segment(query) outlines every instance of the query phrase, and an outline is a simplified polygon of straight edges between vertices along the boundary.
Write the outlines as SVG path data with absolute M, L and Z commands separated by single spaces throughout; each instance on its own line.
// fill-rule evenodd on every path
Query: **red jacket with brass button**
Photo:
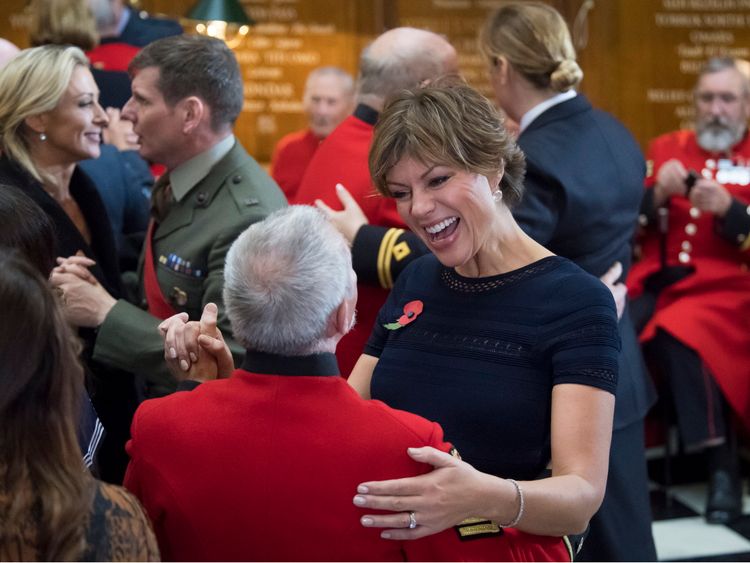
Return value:
M 649 147 L 646 189 L 651 190 L 654 186 L 659 169 L 668 160 L 676 158 L 688 169 L 694 169 L 700 176 L 716 180 L 728 190 L 734 199 L 723 220 L 694 208 L 686 197 L 674 196 L 668 202 L 668 225 L 666 239 L 666 265 L 671 266 L 687 266 L 695 269 L 693 273 L 661 291 L 656 306 L 656 311 L 641 333 L 641 341 L 647 341 L 653 337 L 657 328 L 661 328 L 697 352 L 714 376 L 735 411 L 750 428 L 750 276 L 747 271 L 750 261 L 750 137 L 746 135 L 732 150 L 731 154 L 719 156 L 699 148 L 693 131 L 683 130 L 657 137 Z M 645 279 L 661 269 L 661 237 L 656 217 L 642 215 L 641 220 L 640 261 L 633 265 L 627 281 L 631 298 L 636 298 L 643 292 Z

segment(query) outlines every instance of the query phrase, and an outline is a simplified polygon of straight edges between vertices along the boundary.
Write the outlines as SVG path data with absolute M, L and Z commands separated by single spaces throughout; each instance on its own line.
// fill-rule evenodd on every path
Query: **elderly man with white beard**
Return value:
M 736 441 L 737 425 L 750 428 L 750 238 L 750 137 L 746 131 L 750 112 L 750 63 L 744 60 L 719 58 L 709 60 L 699 75 L 694 94 L 696 115 L 695 130 L 680 130 L 656 138 L 650 145 L 645 193 L 641 219 L 640 261 L 633 266 L 628 279 L 629 292 L 636 304 L 651 303 L 649 314 L 643 315 L 641 336 L 646 356 L 659 381 L 667 386 L 675 408 L 682 443 L 687 451 L 707 451 L 709 483 L 705 517 L 711 523 L 728 523 L 738 518 L 742 510 L 742 493 Z

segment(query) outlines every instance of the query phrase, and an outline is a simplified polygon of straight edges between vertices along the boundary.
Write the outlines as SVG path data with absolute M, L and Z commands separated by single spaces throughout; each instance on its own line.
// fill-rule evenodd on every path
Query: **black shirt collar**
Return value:
M 303 356 L 285 356 L 248 350 L 240 369 L 253 373 L 275 375 L 304 376 L 339 376 L 340 374 L 335 354 L 329 353 L 322 353 Z
M 366 123 L 373 126 L 375 125 L 377 121 L 379 116 L 379 112 L 369 106 L 365 104 L 360 103 L 356 108 L 353 115 L 357 118 Z

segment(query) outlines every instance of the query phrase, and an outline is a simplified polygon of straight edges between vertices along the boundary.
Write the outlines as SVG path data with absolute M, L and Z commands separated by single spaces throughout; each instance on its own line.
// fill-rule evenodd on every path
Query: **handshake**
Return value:
M 234 362 L 230 350 L 217 326 L 218 307 L 213 303 L 208 303 L 204 308 L 200 321 L 189 321 L 188 313 L 180 313 L 166 319 L 158 327 L 164 341 L 164 355 L 168 368 L 178 382 L 188 380 L 202 382 L 220 378 L 228 378 L 234 370 Z

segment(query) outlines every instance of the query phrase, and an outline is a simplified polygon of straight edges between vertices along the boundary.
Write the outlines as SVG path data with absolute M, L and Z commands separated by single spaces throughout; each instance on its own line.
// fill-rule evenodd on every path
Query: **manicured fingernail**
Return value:
M 381 534 L 381 538 L 386 539 L 390 539 L 391 537 L 391 533 L 389 532 L 382 532 Z
M 172 347 L 170 349 L 170 356 L 172 359 L 176 359 L 177 358 L 177 354 L 176 350 Z
M 335 187 L 336 187 L 336 189 L 340 191 L 340 190 L 344 189 L 344 187 L 341 183 L 337 183 Z
M 374 523 L 372 518 L 368 517 L 363 517 L 361 520 L 362 525 L 365 526 L 372 526 L 373 524 Z
M 197 362 L 198 359 L 196 354 L 192 352 L 190 352 L 189 356 L 192 362 Z
M 364 506 L 366 502 L 365 498 L 361 496 L 357 495 L 358 496 L 355 496 L 353 500 L 354 504 L 360 506 Z
M 421 451 L 420 451 L 416 448 L 408 448 L 407 450 L 409 454 L 413 456 L 417 456 L 421 455 Z
M 183 371 L 187 371 L 189 369 L 189 365 L 187 361 L 185 360 L 180 360 L 180 366 Z
M 369 489 L 367 486 L 363 485 L 359 485 L 357 488 L 357 492 L 360 493 L 365 494 L 369 493 Z

